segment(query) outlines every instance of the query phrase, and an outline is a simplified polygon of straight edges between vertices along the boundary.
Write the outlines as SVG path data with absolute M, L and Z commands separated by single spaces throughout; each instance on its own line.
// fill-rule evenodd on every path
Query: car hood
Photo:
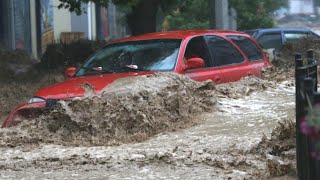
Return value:
M 106 74 L 94 75 L 77 77 L 71 78 L 61 83 L 56 84 L 48 86 L 39 90 L 38 92 L 34 94 L 34 96 L 41 97 L 47 99 L 66 99 L 75 97 L 79 97 L 84 95 L 85 91 L 81 86 L 87 83 L 91 85 L 95 90 L 94 91 L 95 94 L 98 93 L 105 87 L 109 84 L 118 79 L 128 77 L 145 75 L 155 73 L 153 72 L 129 72 L 125 73 L 114 73 Z

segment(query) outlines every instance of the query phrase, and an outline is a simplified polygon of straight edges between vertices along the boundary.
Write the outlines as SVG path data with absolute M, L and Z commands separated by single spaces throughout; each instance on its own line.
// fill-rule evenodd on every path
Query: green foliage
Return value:
M 165 15 L 164 21 L 161 27 L 165 30 L 182 29 L 205 29 L 209 28 L 209 23 L 208 0 L 137 0 L 113 0 L 112 2 L 119 6 L 122 10 L 128 14 L 133 13 L 143 1 L 152 1 L 156 6 L 161 7 Z M 238 30 L 273 27 L 275 25 L 270 15 L 274 11 L 278 9 L 282 6 L 287 6 L 287 0 L 229 0 L 230 7 L 237 9 L 238 19 Z M 93 2 L 104 7 L 108 5 L 109 0 L 59 0 L 60 2 L 59 8 L 65 8 L 72 12 L 79 14 L 83 13 L 85 10 L 81 7 L 82 3 Z
M 235 8 L 237 10 L 238 18 L 237 17 L 238 23 L 238 29 L 243 30 L 249 29 L 264 28 L 269 28 L 274 26 L 275 25 L 271 17 L 270 18 L 270 14 L 281 7 L 286 6 L 287 6 L 287 0 L 230 0 L 229 2 L 231 6 Z
M 69 66 L 77 66 L 81 64 L 91 55 L 97 50 L 107 44 L 106 43 L 105 41 L 97 41 L 81 40 L 83 41 L 79 41 L 68 44 L 58 43 L 48 45 L 46 50 L 41 59 L 41 63 L 37 65 L 42 69 L 62 69 L 62 70 Z
M 286 6 L 287 0 L 229 0 L 229 6 L 235 8 L 237 12 L 238 16 L 237 21 L 239 30 L 272 27 L 275 25 L 269 14 L 283 6 Z M 180 0 L 180 5 L 174 11 L 167 15 L 163 24 L 162 25 L 163 29 L 167 30 L 180 29 L 202 29 L 209 28 L 209 17 L 208 0 Z
M 186 0 L 180 2 L 178 7 L 169 15 L 167 15 L 164 22 L 162 26 L 164 30 L 186 29 L 208 29 L 209 27 L 209 23 L 208 16 L 209 18 L 208 9 L 208 0 L 196 0 L 198 1 L 190 0 Z
M 83 2 L 85 4 L 89 2 L 92 2 L 98 5 L 102 5 L 101 6 L 107 7 L 110 0 L 59 0 L 60 2 L 58 8 L 63 8 L 68 9 L 70 12 L 74 12 L 79 15 L 86 11 L 82 7 Z M 142 0 L 112 0 L 112 2 L 120 7 L 123 11 L 127 13 L 131 13 L 132 12 L 134 8 L 138 6 L 140 2 L 144 1 Z M 165 4 L 170 4 L 176 0 L 153 0 L 157 3 L 165 6 Z
M 78 15 L 83 14 L 81 13 L 86 12 L 84 8 L 82 8 L 82 3 L 85 3 L 92 2 L 98 5 L 103 6 L 107 6 L 109 1 L 110 0 L 59 0 L 60 2 L 60 4 L 58 6 L 59 9 L 64 8 L 64 9 L 68 9 L 70 12 L 74 12 Z
M 26 51 L 20 50 L 19 49 L 15 50 L 8 50 L 0 48 L 0 58 L 1 56 L 0 65 L 0 70 L 1 68 L 0 75 L 0 85 L 1 83 L 2 82 L 11 81 L 13 77 L 14 77 L 18 70 L 21 71 L 23 71 L 34 62 L 34 61 Z
M 142 1 L 152 1 L 158 5 L 163 9 L 168 9 L 173 6 L 177 4 L 177 2 L 182 1 L 180 0 L 112 0 L 112 2 L 120 7 L 123 11 L 127 13 L 131 13 Z M 74 12 L 79 15 L 86 11 L 82 7 L 82 3 L 87 4 L 85 3 L 92 2 L 96 4 L 106 7 L 107 7 L 110 0 L 58 0 L 60 1 L 60 3 L 57 8 L 63 8 L 67 9 L 71 12 Z
M 121 10 L 127 14 L 127 22 L 132 34 L 137 35 L 149 32 L 156 31 L 157 13 L 160 7 L 163 13 L 167 14 L 171 9 L 171 8 L 176 6 L 181 0 L 113 0 L 111 1 L 118 6 Z M 108 0 L 60 0 L 59 8 L 64 8 L 79 15 L 86 10 L 82 7 L 83 3 L 93 2 L 101 6 L 107 6 L 110 1 Z
M 142 0 L 113 0 L 112 2 L 120 7 L 122 11 L 126 12 L 127 13 L 131 13 L 135 7 L 137 7 Z

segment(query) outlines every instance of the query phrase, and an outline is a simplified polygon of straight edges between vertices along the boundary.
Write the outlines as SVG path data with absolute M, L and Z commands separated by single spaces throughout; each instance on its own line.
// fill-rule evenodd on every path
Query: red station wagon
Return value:
M 11 112 L 1 127 L 9 127 L 19 123 L 15 120 L 17 116 L 30 116 L 31 109 L 45 109 L 49 107 L 52 102 L 63 99 L 69 99 L 83 96 L 85 92 L 83 88 L 78 87 L 86 82 L 95 88 L 95 93 L 99 92 L 107 85 L 120 78 L 145 75 L 158 72 L 169 71 L 185 75 L 197 81 L 211 80 L 215 83 L 225 83 L 239 80 L 243 77 L 253 75 L 260 76 L 262 68 L 271 66 L 269 61 L 256 41 L 248 35 L 244 33 L 233 31 L 197 30 L 188 30 L 186 31 L 181 31 L 159 32 L 117 40 L 105 46 L 92 55 L 81 67 L 77 69 L 73 67 L 67 69 L 65 74 L 70 78 L 64 82 L 56 84 L 43 88 L 36 92 L 29 102 L 20 106 Z

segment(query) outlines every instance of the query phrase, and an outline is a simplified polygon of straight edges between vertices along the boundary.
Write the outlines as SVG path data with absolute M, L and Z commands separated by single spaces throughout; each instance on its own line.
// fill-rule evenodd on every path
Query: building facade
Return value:
M 289 9 L 289 14 L 294 15 L 294 14 L 301 15 L 310 15 L 315 14 L 315 9 L 314 4 L 315 6 L 314 0 L 290 0 L 288 1 Z
M 123 14 L 111 2 L 107 8 L 103 7 L 99 7 L 92 3 L 83 4 L 83 8 L 85 8 L 86 12 L 79 16 L 64 9 L 58 9 L 59 0 L 0 0 L 0 45 L 5 47 L 8 49 L 24 49 L 37 58 L 41 56 L 48 44 L 62 40 L 71 35 L 78 38 L 93 40 L 108 40 L 121 38 L 128 35 L 128 31 L 123 19 Z
M 22 49 L 31 50 L 31 33 L 30 10 L 30 3 L 26 0 L 1 0 L 0 3 L 0 43 L 4 46 L 8 48 L 15 49 Z

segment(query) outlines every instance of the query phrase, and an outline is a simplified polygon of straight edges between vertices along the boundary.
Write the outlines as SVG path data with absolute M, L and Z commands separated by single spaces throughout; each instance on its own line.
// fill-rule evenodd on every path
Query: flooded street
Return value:
M 268 138 L 280 120 L 294 118 L 294 86 L 288 86 L 289 82 L 283 82 L 275 88 L 269 88 L 262 92 L 254 92 L 250 95 L 237 99 L 219 97 L 216 111 L 209 113 L 205 113 L 198 116 L 201 123 L 193 127 L 172 132 L 158 134 L 141 143 L 123 144 L 119 146 L 81 147 L 64 146 L 49 144 L 43 144 L 39 146 L 22 145 L 13 148 L 7 147 L 0 148 L 0 179 L 229 179 L 254 179 L 264 176 L 267 171 L 266 158 L 249 151 L 260 142 L 264 133 Z

